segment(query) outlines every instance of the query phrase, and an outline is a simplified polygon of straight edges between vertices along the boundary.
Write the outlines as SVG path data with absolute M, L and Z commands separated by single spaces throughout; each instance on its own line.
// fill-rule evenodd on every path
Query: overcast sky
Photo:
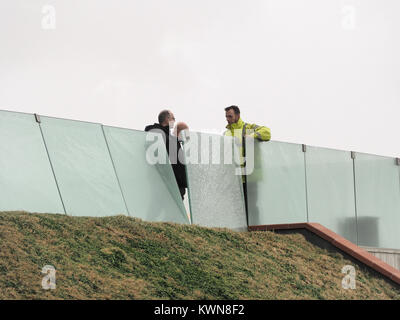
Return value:
M 0 109 L 20 111 L 94 122 L 143 130 L 146 125 L 156 122 L 160 109 L 171 108 L 177 120 L 186 121 L 193 131 L 222 132 L 226 124 L 224 108 L 235 103 L 241 108 L 243 121 L 270 126 L 273 140 L 291 142 L 400 157 L 400 1 L 395 0 L 116 0 L 0 0 Z

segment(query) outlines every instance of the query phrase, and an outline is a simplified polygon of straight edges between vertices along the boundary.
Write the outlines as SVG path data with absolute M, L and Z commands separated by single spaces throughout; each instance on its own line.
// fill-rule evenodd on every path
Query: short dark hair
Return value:
M 235 115 L 236 114 L 240 114 L 240 110 L 238 106 L 233 105 L 228 107 L 227 108 L 226 106 L 225 111 L 234 110 Z
M 169 110 L 164 110 L 160 112 L 158 116 L 158 121 L 160 125 L 169 117 Z

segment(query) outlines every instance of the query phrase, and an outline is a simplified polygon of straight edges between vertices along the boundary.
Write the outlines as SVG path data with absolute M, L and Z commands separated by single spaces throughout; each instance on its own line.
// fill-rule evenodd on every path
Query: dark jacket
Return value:
M 150 125 L 146 126 L 145 131 L 149 131 L 164 132 L 163 136 L 167 151 L 177 183 L 179 188 L 187 188 L 187 180 L 186 176 L 185 165 L 179 161 L 178 154 L 183 152 L 181 145 L 176 137 L 170 134 L 169 126 L 164 127 L 157 123 L 153 124 L 155 125 Z M 171 145 L 171 150 L 169 149 Z

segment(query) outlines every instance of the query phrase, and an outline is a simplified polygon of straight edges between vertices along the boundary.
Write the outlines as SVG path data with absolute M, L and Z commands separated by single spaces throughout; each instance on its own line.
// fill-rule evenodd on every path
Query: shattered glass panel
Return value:
M 247 226 L 241 172 L 240 167 L 238 167 L 237 148 L 234 138 L 202 133 L 190 132 L 186 137 L 184 145 L 185 155 L 187 163 L 186 167 L 188 176 L 189 197 L 192 219 L 193 224 L 209 227 L 218 227 L 241 231 L 247 230 Z

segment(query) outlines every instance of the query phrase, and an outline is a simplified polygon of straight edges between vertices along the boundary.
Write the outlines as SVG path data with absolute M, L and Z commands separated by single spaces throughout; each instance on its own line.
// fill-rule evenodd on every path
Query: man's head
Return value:
M 239 120 L 240 116 L 240 111 L 239 107 L 235 106 L 230 106 L 226 108 L 225 109 L 226 115 L 226 119 L 229 125 L 230 125 L 237 122 Z
M 173 114 L 170 110 L 162 110 L 158 116 L 158 121 L 161 126 L 169 126 L 172 130 L 173 126 L 174 128 L 175 118 Z

